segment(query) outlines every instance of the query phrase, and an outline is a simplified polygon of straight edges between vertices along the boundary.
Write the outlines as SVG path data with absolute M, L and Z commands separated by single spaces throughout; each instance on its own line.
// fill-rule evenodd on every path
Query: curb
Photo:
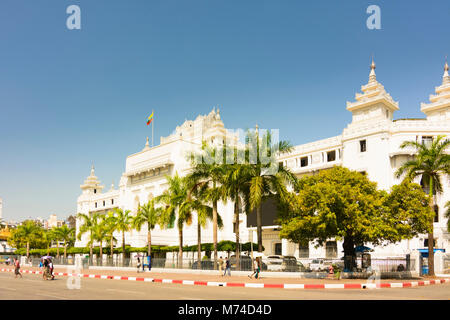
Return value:
M 189 285 L 211 286 L 228 287 L 264 288 L 293 289 L 368 289 L 391 288 L 407 288 L 437 284 L 450 283 L 450 279 L 442 279 L 421 281 L 390 283 L 358 283 L 336 284 L 274 284 L 252 283 L 221 282 L 188 280 L 166 279 L 146 278 L 140 277 L 118 276 L 68 273 L 60 273 L 53 273 L 59 276 L 64 276 L 86 278 L 106 279 L 117 280 L 138 281 L 158 283 L 165 283 Z M 38 271 L 22 270 L 23 273 L 38 274 L 42 274 L 42 271 Z M 0 272 L 14 272 L 14 269 L 8 269 L 2 268 Z

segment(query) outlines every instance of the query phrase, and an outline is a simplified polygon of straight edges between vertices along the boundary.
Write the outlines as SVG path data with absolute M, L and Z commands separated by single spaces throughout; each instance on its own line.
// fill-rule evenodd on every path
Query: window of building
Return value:
M 111 199 L 111 203 L 113 206 L 114 203 L 114 199 Z
M 96 189 L 94 189 L 94 194 L 96 194 Z
M 97 208 L 97 202 L 95 202 L 95 208 Z
M 305 167 L 308 166 L 308 157 L 302 157 L 300 161 L 301 163 L 301 167 Z
M 426 145 L 427 146 L 431 145 L 433 141 L 433 137 L 431 136 L 422 136 L 422 143 Z
M 301 242 L 299 245 L 299 258 L 309 258 L 309 242 Z
M 336 159 L 336 151 L 335 150 L 327 152 L 327 162 L 335 161 Z
M 275 243 L 274 248 L 275 255 L 282 255 L 282 243 Z
M 366 140 L 362 140 L 358 141 L 360 142 L 360 152 L 366 152 L 367 149 Z
M 435 213 L 434 222 L 439 222 L 439 209 L 438 205 L 434 205 L 434 211 Z
M 425 239 L 424 242 L 424 247 L 427 248 L 428 246 L 428 239 Z M 435 238 L 433 243 L 435 248 L 436 246 L 436 239 Z
M 337 242 L 335 241 L 327 241 L 326 244 L 326 258 L 336 258 L 337 256 Z
M 104 202 L 106 201 L 103 201 L 103 205 L 104 207 L 106 203 Z
M 389 112 L 390 111 L 386 110 L 386 118 L 389 118 Z

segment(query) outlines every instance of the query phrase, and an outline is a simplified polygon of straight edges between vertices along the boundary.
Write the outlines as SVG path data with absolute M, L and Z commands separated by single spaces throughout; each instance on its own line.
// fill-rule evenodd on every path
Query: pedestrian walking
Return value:
M 20 263 L 18 259 L 14 258 L 14 267 L 15 277 L 16 279 L 19 274 L 20 276 L 21 279 L 22 277 L 22 276 L 20 272 Z
M 229 260 L 226 256 L 225 261 L 225 270 L 223 276 L 225 276 L 228 272 L 228 276 L 231 276 L 231 265 Z
M 54 280 L 54 267 L 53 263 L 51 259 L 49 259 L 49 268 L 50 272 L 51 280 Z
M 218 265 L 220 274 L 222 274 L 223 267 L 224 261 L 221 255 L 218 261 Z
M 250 275 L 249 276 L 250 280 L 254 275 L 256 280 L 257 279 L 258 279 L 260 271 L 260 264 L 259 259 L 260 258 L 256 257 L 253 262 L 253 270 L 254 272 Z
M 137 257 L 137 272 L 138 274 L 141 267 L 141 262 L 139 257 Z

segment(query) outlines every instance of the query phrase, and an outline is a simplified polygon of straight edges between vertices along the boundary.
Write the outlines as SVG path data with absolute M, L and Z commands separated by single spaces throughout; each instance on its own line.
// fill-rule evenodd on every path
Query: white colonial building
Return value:
M 300 177 L 336 165 L 341 165 L 350 169 L 366 173 L 369 179 L 378 183 L 379 188 L 388 190 L 395 184 L 401 183 L 393 174 L 401 164 L 413 155 L 414 150 L 403 150 L 398 146 L 406 140 L 427 141 L 438 135 L 450 135 L 450 79 L 446 63 L 442 85 L 435 89 L 437 95 L 430 95 L 430 104 L 422 104 L 421 109 L 427 117 L 423 119 L 403 119 L 394 120 L 394 112 L 399 109 L 399 105 L 376 79 L 374 62 L 372 63 L 368 83 L 361 87 L 362 93 L 357 93 L 354 102 L 347 102 L 347 110 L 353 113 L 352 121 L 343 131 L 341 135 L 297 146 L 291 153 L 279 157 L 279 161 L 289 168 Z M 117 190 L 113 186 L 106 192 L 95 175 L 93 166 L 90 174 L 81 187 L 82 193 L 77 199 L 77 213 L 104 212 L 119 207 L 135 214 L 139 204 L 143 204 L 152 198 L 161 194 L 167 187 L 165 176 L 174 174 L 185 175 L 192 169 L 186 155 L 188 151 L 199 150 L 203 139 L 212 144 L 234 143 L 239 143 L 236 134 L 225 128 L 218 111 L 213 110 L 207 116 L 199 116 L 193 121 L 186 121 L 167 137 L 162 137 L 158 146 L 150 147 L 148 141 L 143 150 L 127 157 L 125 171 L 122 176 Z M 269 224 L 263 226 L 263 243 L 266 255 L 274 254 L 293 255 L 297 257 L 342 257 L 342 243 L 331 240 L 322 248 L 316 248 L 310 244 L 302 247 L 279 237 L 279 226 Z M 444 204 L 450 200 L 450 186 L 448 177 L 444 177 L 443 182 L 444 192 L 437 196 L 438 213 L 434 227 L 437 248 L 450 248 L 450 237 L 446 230 L 446 222 L 444 216 Z M 376 248 L 374 256 L 402 256 L 415 249 L 426 248 L 425 241 L 427 237 L 423 236 L 394 245 Z M 233 202 L 219 204 L 219 210 L 225 226 L 218 234 L 218 240 L 235 240 L 233 229 Z M 152 243 L 156 245 L 178 245 L 178 234 L 176 228 L 163 230 L 158 225 L 152 233 Z M 255 228 L 247 228 L 247 217 L 244 212 L 240 217 L 240 237 L 244 242 L 257 239 Z M 143 228 L 142 232 L 132 231 L 126 235 L 126 243 L 136 247 L 146 247 L 146 232 Z M 197 243 L 196 222 L 195 217 L 192 225 L 184 228 L 184 245 L 192 245 Z M 202 233 L 202 243 L 212 242 L 212 225 L 210 222 Z M 86 234 L 75 246 L 85 246 L 86 242 Z M 121 235 L 117 234 L 116 239 L 121 243 Z
M 423 119 L 402 119 L 394 120 L 394 112 L 399 109 L 399 105 L 385 90 L 382 84 L 377 81 L 375 73 L 375 65 L 372 61 L 368 84 L 361 86 L 362 93 L 356 93 L 354 102 L 347 102 L 347 110 L 352 112 L 352 121 L 343 131 L 341 135 L 295 147 L 292 153 L 282 156 L 278 159 L 300 177 L 336 165 L 341 165 L 350 169 L 366 173 L 371 181 L 377 182 L 379 188 L 389 190 L 393 185 L 401 183 L 401 179 L 396 179 L 395 172 L 404 162 L 412 157 L 414 150 L 400 149 L 401 143 L 408 140 L 428 142 L 438 135 L 450 135 L 450 79 L 446 62 L 441 86 L 435 88 L 436 94 L 430 96 L 430 104 L 421 104 L 421 110 L 427 117 Z M 292 244 L 285 240 L 274 240 L 272 231 L 272 240 L 267 239 L 264 244 L 266 248 L 275 248 L 276 243 L 282 242 L 281 249 L 283 255 L 289 255 L 315 257 L 333 257 L 340 258 L 342 254 L 342 242 L 330 241 L 322 248 L 316 248 L 311 245 L 300 248 L 298 244 Z M 450 200 L 450 181 L 448 176 L 444 176 L 442 180 L 444 191 L 436 196 L 437 212 L 434 227 L 434 234 L 437 248 L 450 249 L 450 236 L 446 229 L 446 220 L 444 216 L 444 204 Z M 417 238 L 392 245 L 375 248 L 374 256 L 399 256 L 407 254 L 413 250 L 427 248 L 426 240 L 428 235 L 424 235 Z
M 166 176 L 177 173 L 181 176 L 186 175 L 192 168 L 187 156 L 191 151 L 201 151 L 202 140 L 214 145 L 237 143 L 237 135 L 232 131 L 225 129 L 218 110 L 213 109 L 207 116 L 199 116 L 193 121 L 185 121 L 181 126 L 177 127 L 174 133 L 167 137 L 161 137 L 160 144 L 150 148 L 148 140 L 143 150 L 126 158 L 126 169 L 121 177 L 118 189 L 113 186 L 106 192 L 95 175 L 93 166 L 90 174 L 81 186 L 82 194 L 78 197 L 77 206 L 77 213 L 97 212 L 104 213 L 116 207 L 131 211 L 135 215 L 139 204 L 143 204 L 162 193 L 167 187 Z M 234 221 L 233 210 L 233 203 L 219 203 L 218 210 L 222 218 L 224 227 L 218 230 L 218 240 L 234 240 L 233 225 Z M 161 230 L 158 225 L 152 232 L 152 245 L 179 245 L 178 232 L 176 228 Z M 133 231 L 125 234 L 126 243 L 134 247 L 143 247 L 147 245 L 147 234 L 144 227 L 141 232 Z M 193 223 L 183 229 L 183 245 L 192 245 L 197 243 L 197 221 L 195 215 Z M 212 223 L 208 223 L 202 232 L 202 243 L 212 243 Z M 241 239 L 248 239 L 248 232 L 245 227 L 245 214 L 241 214 Z M 87 235 L 84 235 L 81 241 L 77 241 L 76 246 L 85 246 L 87 242 Z M 117 233 L 116 237 L 119 244 L 122 240 L 121 234 Z M 77 221 L 78 229 L 81 221 Z

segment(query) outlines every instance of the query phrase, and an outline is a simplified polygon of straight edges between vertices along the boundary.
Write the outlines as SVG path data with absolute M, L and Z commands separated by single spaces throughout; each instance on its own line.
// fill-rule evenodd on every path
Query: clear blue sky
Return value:
M 151 110 L 155 109 L 155 143 L 184 121 L 209 112 L 215 104 L 221 105 L 221 116 L 227 128 L 252 128 L 256 122 L 263 128 L 279 128 L 281 138 L 299 144 L 338 135 L 352 118 L 345 105 L 368 79 L 371 54 L 375 55 L 377 78 L 401 105 L 395 117 L 423 117 L 419 107 L 441 82 L 445 54 L 450 54 L 450 0 L 410 1 L 319 0 L 315 1 L 276 0 L 107 0 L 1 0 L 0 6 L 0 195 L 4 202 L 4 218 L 20 220 L 29 216 L 46 218 L 53 213 L 63 218 L 76 213 L 76 200 L 81 191 L 79 187 L 90 171 L 91 162 L 95 164 L 96 174 L 108 190 L 112 180 L 117 185 L 125 166 L 125 157 L 142 149 L 152 130 L 144 124 Z M 68 30 L 66 8 L 74 3 L 81 7 L 82 30 Z M 381 7 L 381 30 L 368 30 L 366 9 L 371 3 Z

